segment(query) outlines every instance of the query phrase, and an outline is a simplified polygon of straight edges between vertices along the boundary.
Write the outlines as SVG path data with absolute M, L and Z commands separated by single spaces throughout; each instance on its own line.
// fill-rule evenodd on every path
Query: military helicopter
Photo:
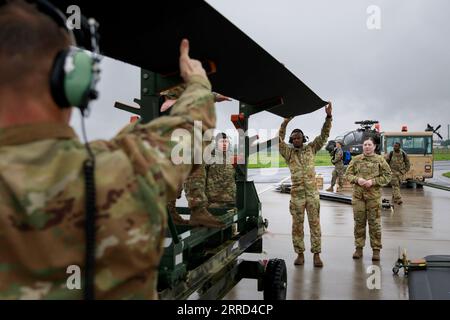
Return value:
M 367 137 L 373 137 L 375 141 L 376 147 L 375 153 L 380 154 L 381 146 L 381 134 L 379 130 L 379 122 L 376 120 L 363 120 L 361 121 L 356 121 L 355 124 L 360 125 L 360 128 L 352 131 L 346 132 L 343 136 L 338 136 L 333 140 L 328 141 L 326 146 L 326 150 L 332 155 L 335 149 L 336 145 L 336 141 L 342 141 L 342 148 L 344 152 L 349 151 L 353 157 L 360 154 L 363 152 L 362 145 L 364 141 Z

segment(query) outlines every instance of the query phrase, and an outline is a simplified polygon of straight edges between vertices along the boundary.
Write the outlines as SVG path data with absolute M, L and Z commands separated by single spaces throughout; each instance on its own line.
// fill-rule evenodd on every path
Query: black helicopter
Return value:
M 336 138 L 327 142 L 326 149 L 332 156 L 336 146 L 336 141 L 339 140 L 342 142 L 342 148 L 344 152 L 349 151 L 352 156 L 358 155 L 363 152 L 362 145 L 364 140 L 368 137 L 373 137 L 375 141 L 376 147 L 375 152 L 380 154 L 381 150 L 381 133 L 378 126 L 376 126 L 379 122 L 375 120 L 356 121 L 355 124 L 359 124 L 361 127 L 353 131 L 350 131 L 341 136 L 336 137 Z M 425 131 L 432 132 L 437 135 L 441 139 L 443 139 L 439 132 L 436 132 L 442 127 L 439 125 L 435 128 L 428 123 Z
M 379 123 L 378 121 L 374 120 L 365 120 L 361 121 L 357 121 L 354 123 L 360 125 L 360 128 L 348 132 L 341 136 L 338 136 L 333 140 L 328 141 L 325 149 L 332 155 L 335 149 L 336 145 L 336 141 L 339 140 L 342 142 L 342 148 L 344 152 L 348 150 L 351 154 L 353 156 L 361 154 L 363 151 L 362 147 L 364 140 L 368 137 L 374 138 L 376 146 L 375 152 L 379 154 L 381 147 L 380 145 L 381 141 L 381 135 L 378 128 L 375 125 Z

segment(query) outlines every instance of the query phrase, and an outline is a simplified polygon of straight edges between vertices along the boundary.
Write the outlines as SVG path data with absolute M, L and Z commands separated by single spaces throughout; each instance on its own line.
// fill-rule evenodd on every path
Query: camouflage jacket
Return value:
M 233 165 L 227 161 L 230 157 L 222 156 L 224 157 L 216 157 L 217 161 L 211 164 L 207 164 L 205 167 L 206 171 L 206 194 L 210 205 L 216 203 L 228 203 L 235 204 L 236 194 L 235 169 Z
M 68 288 L 69 271 L 74 266 L 83 272 L 85 247 L 84 225 L 85 188 L 82 167 L 87 156 L 87 152 L 70 127 L 62 124 L 46 123 L 0 129 L 0 299 L 79 299 L 83 297 L 83 290 Z M 147 124 L 133 123 L 123 129 L 116 137 L 109 141 L 95 141 L 90 144 L 96 156 L 97 232 L 95 285 L 96 299 L 157 299 L 156 285 L 158 268 L 163 249 L 163 241 L 167 216 L 166 207 L 167 199 L 174 196 L 191 169 L 191 164 L 175 166 L 170 157 L 175 142 L 171 142 L 171 132 L 177 128 L 183 128 L 186 135 L 192 132 L 195 119 L 202 121 L 204 130 L 214 127 L 216 121 L 211 86 L 208 80 L 195 75 L 188 81 L 186 90 L 174 106 L 170 116 L 161 117 Z M 196 146 L 201 146 L 201 136 L 197 137 Z M 192 145 L 191 137 L 181 140 Z
M 379 155 L 367 156 L 361 154 L 352 159 L 345 173 L 345 177 L 349 182 L 353 184 L 353 197 L 357 199 L 376 199 L 381 197 L 381 193 L 380 188 L 386 185 L 390 182 L 392 174 L 388 164 L 383 157 Z M 368 189 L 357 184 L 359 177 L 367 180 L 371 179 L 375 182 L 372 187 Z
M 336 168 L 342 168 L 344 167 L 343 158 L 343 152 L 342 148 L 336 148 L 334 155 L 332 161 L 331 159 L 332 164 L 334 164 Z
M 300 148 L 295 148 L 291 145 L 289 145 L 284 142 L 286 131 L 286 125 L 283 123 L 279 130 L 279 152 L 286 161 L 289 167 L 291 174 L 292 186 L 292 190 L 305 190 L 307 194 L 314 195 L 318 194 L 317 188 L 315 168 L 315 155 L 323 146 L 327 140 L 330 132 L 332 121 L 332 117 L 327 117 L 321 131 L 321 134 L 310 143 Z
M 402 150 L 399 151 L 401 152 L 397 152 L 393 151 L 387 155 L 387 161 L 389 164 L 392 171 L 401 173 L 403 175 L 407 173 L 410 169 L 410 161 L 408 155 Z

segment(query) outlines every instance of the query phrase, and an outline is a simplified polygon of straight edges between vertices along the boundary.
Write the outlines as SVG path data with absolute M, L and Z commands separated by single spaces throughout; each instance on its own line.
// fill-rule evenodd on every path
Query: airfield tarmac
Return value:
M 368 235 L 363 260 L 353 260 L 352 255 L 354 250 L 353 235 L 353 215 L 351 205 L 321 200 L 322 254 L 324 268 L 314 268 L 310 251 L 309 226 L 305 218 L 305 266 L 294 266 L 293 262 L 296 257 L 291 240 L 291 218 L 289 212 L 289 194 L 282 194 L 273 190 L 274 185 L 288 175 L 287 169 L 280 169 L 275 175 L 267 175 L 258 169 L 249 170 L 249 180 L 254 180 L 262 203 L 263 216 L 269 220 L 268 230 L 263 239 L 264 254 L 243 254 L 242 259 L 254 260 L 280 258 L 285 260 L 287 267 L 287 299 L 297 300 L 314 299 L 408 299 L 408 283 L 401 270 L 398 276 L 393 275 L 392 268 L 398 256 L 398 247 L 407 249 L 408 258 L 418 258 L 435 254 L 450 254 L 450 192 L 425 187 L 421 189 L 402 189 L 404 204 L 391 210 L 382 210 L 382 241 L 381 262 L 372 263 Z M 263 299 L 263 293 L 257 291 L 256 280 L 244 279 L 226 295 L 225 299 L 235 300 L 246 299 Z M 371 274 L 367 269 L 373 265 L 379 266 L 381 271 L 381 289 L 368 289 L 367 280 Z M 324 176 L 324 188 L 328 188 L 331 177 L 332 167 L 318 167 L 316 171 Z M 450 179 L 443 178 L 436 172 L 434 182 L 450 185 Z M 438 163 L 439 171 L 450 171 L 450 161 Z M 383 188 L 383 198 L 391 199 L 391 188 Z M 352 195 L 349 190 L 343 194 Z

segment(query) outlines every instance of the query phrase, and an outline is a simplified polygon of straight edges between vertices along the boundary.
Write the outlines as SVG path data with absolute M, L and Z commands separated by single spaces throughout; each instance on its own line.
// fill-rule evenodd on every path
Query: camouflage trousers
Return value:
M 392 171 L 392 178 L 390 183 L 392 188 L 392 197 L 394 201 L 398 201 L 401 200 L 400 185 L 402 181 L 403 176 L 400 172 Z
M 211 201 L 208 203 L 208 207 L 211 208 L 233 208 L 237 205 L 236 204 L 235 202 L 218 202 L 220 201 L 212 202 Z
M 343 187 L 344 179 L 344 167 L 338 167 L 336 166 L 332 173 L 331 187 L 334 187 L 335 183 L 336 185 L 336 181 L 338 182 L 338 186 L 342 188 Z
M 321 253 L 321 239 L 320 216 L 320 204 L 319 195 L 308 197 L 291 195 L 290 206 L 290 212 L 292 216 L 293 223 L 292 224 L 292 236 L 294 249 L 297 254 L 305 252 L 304 239 L 304 226 L 305 208 L 307 213 L 311 237 L 311 252 L 316 253 Z
M 188 204 L 189 209 L 206 208 L 231 208 L 235 207 L 235 203 L 227 202 L 213 201 L 213 199 L 209 200 L 206 195 L 205 190 L 205 184 L 206 174 L 204 165 L 200 165 L 193 170 L 190 175 L 185 182 L 183 186 Z M 176 209 L 176 199 L 170 199 L 167 204 L 168 209 Z M 183 189 L 180 189 L 177 198 L 181 197 Z
M 193 209 L 200 208 L 207 208 L 208 204 L 208 200 L 205 192 L 206 186 L 205 182 L 206 178 L 205 166 L 203 165 L 196 166 L 187 179 L 184 184 L 184 188 L 189 208 Z
M 366 236 L 366 225 L 369 225 L 370 242 L 372 249 L 382 249 L 381 238 L 381 206 L 380 199 L 357 199 L 353 198 L 352 203 L 354 215 L 354 226 L 355 248 L 362 248 L 365 246 Z

